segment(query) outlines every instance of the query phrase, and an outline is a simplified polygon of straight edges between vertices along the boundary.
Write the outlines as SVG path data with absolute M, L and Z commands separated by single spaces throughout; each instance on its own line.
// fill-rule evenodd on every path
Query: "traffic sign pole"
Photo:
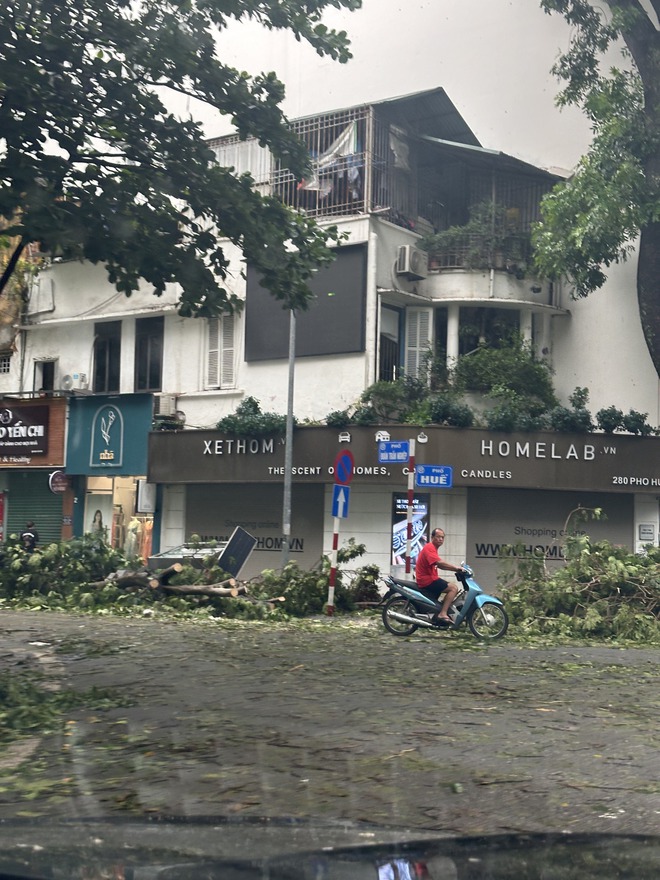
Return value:
M 415 461 L 415 440 L 410 438 L 409 444 L 408 484 L 407 501 L 407 538 L 406 547 L 405 570 L 406 574 L 410 574 L 411 570 L 411 557 L 412 547 L 413 525 L 414 491 Z
M 354 466 L 354 459 L 352 453 L 348 450 L 343 450 L 336 455 L 334 466 L 335 480 L 335 486 L 341 486 L 345 491 L 343 495 L 339 489 L 337 501 L 337 513 L 344 513 L 343 504 L 348 502 L 348 486 L 353 478 Z M 328 598 L 326 607 L 328 616 L 332 616 L 334 612 L 334 600 L 336 577 L 338 540 L 340 519 L 340 515 L 334 515 L 333 541 L 331 557 L 331 565 L 329 581 Z M 338 499 L 341 494 L 341 501 Z
M 334 612 L 334 598 L 336 578 L 338 542 L 339 528 L 340 518 L 335 516 L 334 521 L 333 542 L 331 556 L 331 562 L 327 608 L 327 616 L 333 616 Z

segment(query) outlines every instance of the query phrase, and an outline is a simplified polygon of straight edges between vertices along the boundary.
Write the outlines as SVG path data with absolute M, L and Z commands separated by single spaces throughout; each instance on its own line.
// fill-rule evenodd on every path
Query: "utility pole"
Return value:
M 287 564 L 289 557 L 291 530 L 291 508 L 293 452 L 293 411 L 294 389 L 296 320 L 295 309 L 290 309 L 288 365 L 288 388 L 286 422 L 284 474 L 282 546 L 282 569 Z

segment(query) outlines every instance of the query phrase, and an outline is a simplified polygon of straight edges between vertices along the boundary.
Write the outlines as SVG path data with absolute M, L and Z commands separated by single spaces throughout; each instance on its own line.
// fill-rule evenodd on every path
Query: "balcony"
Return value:
M 478 232 L 468 231 L 463 227 L 454 227 L 426 238 L 424 243 L 429 253 L 429 275 L 423 283 L 423 294 L 434 301 L 482 302 L 497 301 L 514 305 L 553 306 L 553 286 L 550 281 L 540 279 L 531 273 L 532 259 L 531 235 L 527 232 L 507 230 L 505 225 L 498 223 L 486 231 Z

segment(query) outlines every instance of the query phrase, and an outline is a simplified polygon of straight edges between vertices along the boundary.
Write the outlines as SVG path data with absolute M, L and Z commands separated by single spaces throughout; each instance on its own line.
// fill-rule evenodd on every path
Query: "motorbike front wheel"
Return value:
M 412 634 L 419 628 L 416 624 L 399 620 L 391 615 L 393 612 L 410 617 L 415 617 L 415 610 L 413 604 L 407 599 L 398 595 L 394 595 L 386 604 L 382 613 L 383 624 L 390 633 L 397 636 L 407 636 Z
M 509 623 L 508 615 L 503 606 L 497 604 L 492 602 L 486 602 L 480 607 L 475 607 L 468 619 L 468 624 L 473 635 L 479 639 L 490 640 L 500 639 L 506 633 Z

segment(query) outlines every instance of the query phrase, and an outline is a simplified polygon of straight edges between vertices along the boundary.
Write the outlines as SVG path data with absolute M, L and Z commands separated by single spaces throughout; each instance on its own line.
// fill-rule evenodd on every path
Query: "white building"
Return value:
M 565 400 L 577 385 L 589 387 L 591 410 L 612 405 L 647 413 L 651 425 L 659 424 L 660 388 L 640 327 L 632 265 L 613 273 L 605 289 L 584 302 L 572 302 L 567 288 L 534 278 L 526 264 L 525 243 L 541 197 L 558 178 L 511 156 L 482 147 L 442 89 L 325 113 L 293 123 L 316 161 L 317 175 L 301 186 L 258 145 L 228 137 L 212 141 L 220 163 L 251 171 L 260 189 L 349 233 L 333 265 L 314 279 L 315 302 L 296 318 L 295 418 L 321 423 L 329 413 L 352 406 L 371 383 L 417 372 L 428 347 L 450 364 L 499 323 L 516 328 L 554 368 L 557 393 Z M 69 432 L 58 456 L 7 454 L 0 466 L 6 528 L 13 531 L 29 509 L 19 496 L 45 508 L 55 537 L 58 510 L 39 479 L 59 466 L 71 478 L 60 498 L 64 536 L 83 532 L 98 508 L 114 541 L 125 546 L 139 523 L 140 549 L 164 549 L 183 543 L 192 532 L 224 539 L 238 523 L 253 531 L 259 542 L 250 564 L 253 571 L 277 565 L 281 526 L 282 466 L 279 447 L 249 437 L 242 447 L 212 429 L 246 397 L 256 397 L 265 411 L 285 412 L 288 388 L 289 316 L 268 294 L 234 248 L 233 291 L 247 302 L 242 315 L 216 320 L 182 319 L 176 313 L 177 291 L 172 287 L 161 299 L 144 290 L 127 299 L 109 284 L 101 267 L 56 262 L 40 273 L 21 326 L 4 353 L 0 389 L 15 411 L 69 401 Z M 452 486 L 428 492 L 426 519 L 446 528 L 449 559 L 493 559 L 498 543 L 554 541 L 572 507 L 585 503 L 608 508 L 609 525 L 599 527 L 610 538 L 637 548 L 659 536 L 660 440 L 596 435 L 591 441 L 550 435 L 509 438 L 447 428 L 427 430 L 426 462 L 453 467 Z M 332 545 L 333 456 L 343 447 L 336 430 L 309 428 L 310 447 L 303 428 L 296 432 L 292 552 L 311 565 Z M 350 438 L 359 452 L 349 514 L 341 530 L 367 545 L 369 559 L 386 568 L 392 561 L 393 504 L 406 487 L 404 469 L 384 466 L 360 429 Z M 429 265 L 418 245 L 423 233 L 465 223 L 472 207 L 487 200 L 498 204 L 517 247 L 512 251 L 469 262 L 470 241 L 442 253 Z M 93 437 L 87 462 L 84 434 L 112 410 L 111 423 L 124 425 L 122 445 L 138 439 L 121 409 L 135 394 L 141 426 L 153 393 L 157 416 L 185 415 L 185 430 L 153 434 L 148 459 L 110 452 L 94 460 Z M 137 503 L 137 491 L 148 475 L 159 486 L 157 498 Z M 390 429 L 391 440 L 407 439 L 408 428 Z M 446 431 L 464 438 L 455 450 Z

